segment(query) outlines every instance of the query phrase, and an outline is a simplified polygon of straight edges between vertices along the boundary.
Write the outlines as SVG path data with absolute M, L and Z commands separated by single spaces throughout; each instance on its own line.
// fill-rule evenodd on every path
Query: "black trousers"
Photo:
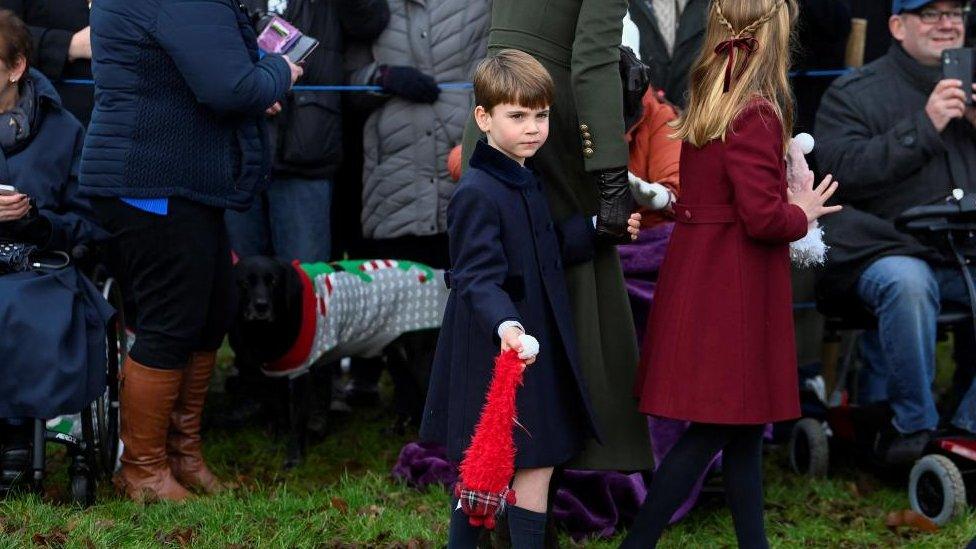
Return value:
M 99 223 L 112 234 L 106 259 L 113 274 L 119 282 L 127 305 L 127 323 L 135 332 L 135 343 L 130 352 L 135 361 L 149 367 L 161 369 L 179 369 L 185 366 L 192 352 L 213 351 L 220 347 L 231 321 L 236 298 L 233 281 L 230 247 L 224 222 L 224 210 L 179 198 L 170 198 L 168 214 L 164 216 L 143 211 L 115 198 L 98 198 L 91 201 Z

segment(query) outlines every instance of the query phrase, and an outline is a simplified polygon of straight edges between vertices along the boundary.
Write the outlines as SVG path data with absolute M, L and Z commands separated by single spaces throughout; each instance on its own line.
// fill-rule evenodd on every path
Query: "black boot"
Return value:
M 1 499 L 27 485 L 31 460 L 30 451 L 31 425 L 12 425 L 0 422 L 0 443 L 3 447 L 0 451 L 0 497 Z

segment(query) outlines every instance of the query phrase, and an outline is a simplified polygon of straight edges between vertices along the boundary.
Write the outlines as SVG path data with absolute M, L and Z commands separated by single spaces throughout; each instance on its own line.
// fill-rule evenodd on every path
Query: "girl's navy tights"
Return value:
M 620 547 L 647 549 L 655 547 L 670 519 L 688 496 L 692 488 L 718 451 L 723 450 L 723 476 L 728 504 L 731 510 L 739 547 L 746 549 L 768 549 L 768 543 L 764 529 L 762 483 L 762 440 L 764 425 L 722 425 L 693 423 L 667 455 L 655 473 L 645 500 L 628 535 Z

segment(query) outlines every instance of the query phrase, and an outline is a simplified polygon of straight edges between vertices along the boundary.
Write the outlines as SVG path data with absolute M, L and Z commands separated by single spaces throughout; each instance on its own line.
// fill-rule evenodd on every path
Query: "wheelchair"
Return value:
M 68 495 L 73 503 L 83 506 L 94 505 L 98 482 L 110 480 L 115 470 L 120 450 L 119 388 L 118 375 L 128 350 L 128 337 L 125 327 L 124 302 L 119 286 L 107 269 L 86 246 L 77 246 L 70 254 L 78 267 L 94 284 L 116 312 L 106 330 L 107 375 L 105 391 L 78 413 L 80 428 L 68 433 L 49 428 L 46 419 L 39 418 L 33 419 L 29 488 L 36 493 L 43 494 L 46 465 L 46 442 L 65 446 L 69 460 L 68 473 Z
M 799 475 L 825 476 L 829 464 L 831 448 L 840 445 L 852 447 L 879 469 L 897 469 L 874 452 L 874 442 L 882 428 L 888 425 L 893 415 L 887 404 L 858 405 L 849 395 L 856 394 L 857 343 L 861 333 L 876 326 L 877 320 L 867 309 L 859 304 L 819 301 L 816 307 L 826 317 L 824 334 L 825 364 L 822 382 L 808 383 L 809 389 L 801 392 L 803 416 L 792 428 L 788 452 L 791 469 Z M 937 319 L 938 335 L 942 340 L 950 330 L 970 329 L 976 314 L 976 286 L 968 266 L 976 254 L 976 194 L 965 196 L 958 193 L 942 204 L 910 208 L 895 220 L 896 227 L 941 251 L 951 265 L 961 269 L 970 299 L 969 307 L 945 303 Z M 976 500 L 976 437 L 942 436 L 937 434 L 928 443 L 909 473 L 908 493 L 912 509 L 941 526 L 965 511 L 967 499 Z

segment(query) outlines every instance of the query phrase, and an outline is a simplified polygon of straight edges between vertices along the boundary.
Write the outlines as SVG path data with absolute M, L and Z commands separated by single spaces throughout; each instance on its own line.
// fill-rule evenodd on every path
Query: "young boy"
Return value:
M 513 547 L 542 547 L 545 529 L 547 497 L 552 468 L 567 461 L 581 449 L 584 438 L 596 435 L 595 424 L 579 365 L 558 239 L 540 182 L 524 164 L 544 143 L 548 134 L 549 107 L 553 99 L 553 82 L 543 66 L 526 53 L 506 49 L 480 63 L 474 75 L 475 120 L 487 139 L 478 142 L 470 160 L 470 167 L 459 183 L 448 207 L 448 230 L 452 270 L 448 279 L 451 289 L 436 354 L 421 432 L 422 438 L 445 443 L 450 461 L 460 463 L 483 406 L 496 354 L 514 348 L 529 367 L 517 394 L 518 428 L 514 429 L 516 471 L 512 485 L 518 501 L 507 510 Z M 475 547 L 479 533 L 454 502 L 447 547 Z M 524 354 L 519 336 L 529 333 L 539 341 L 538 356 Z

